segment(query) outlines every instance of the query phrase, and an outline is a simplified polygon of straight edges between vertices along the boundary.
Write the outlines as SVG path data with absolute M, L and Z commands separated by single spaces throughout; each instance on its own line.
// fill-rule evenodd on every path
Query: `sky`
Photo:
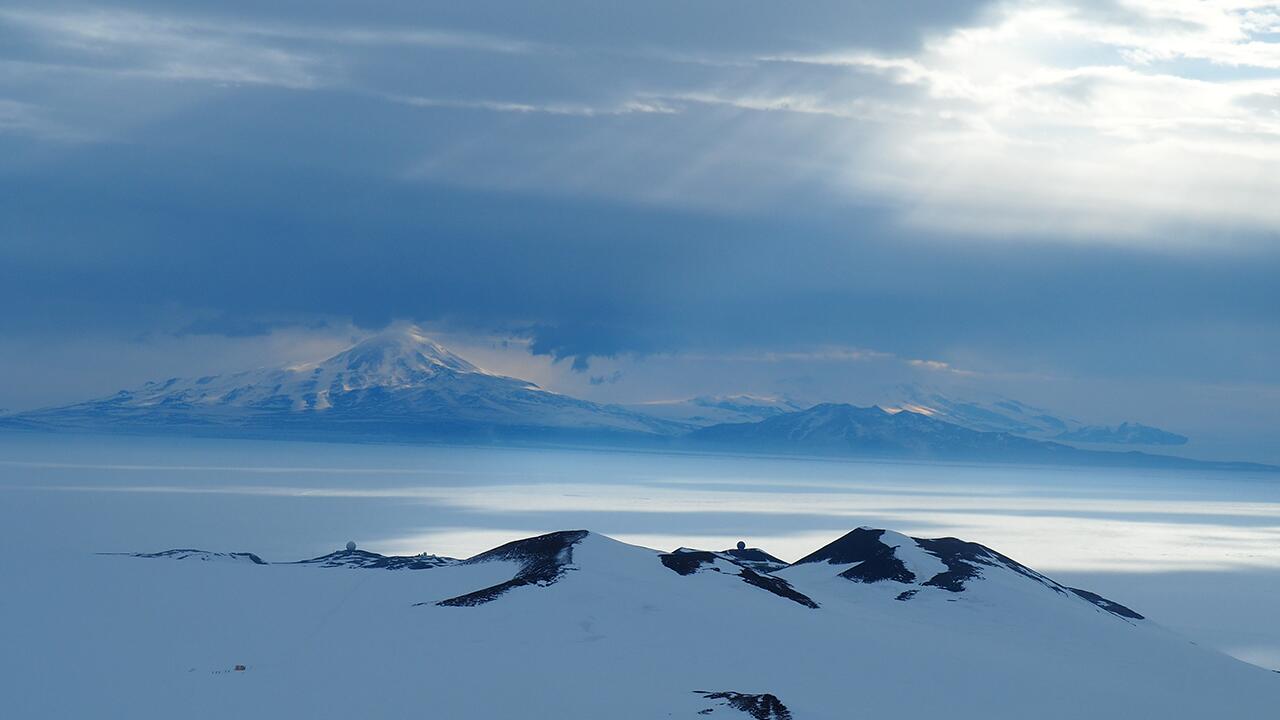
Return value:
M 900 382 L 1015 397 L 1096 423 L 1136 420 L 1191 435 L 1200 455 L 1280 461 L 1280 141 L 1280 5 L 1238 1 L 930 2 L 553 2 L 94 2 L 0 0 L 0 374 L 0 408 L 25 409 L 103 395 L 147 380 L 316 358 L 388 323 L 416 322 L 479 364 L 593 400 L 627 402 L 738 392 L 869 403 Z

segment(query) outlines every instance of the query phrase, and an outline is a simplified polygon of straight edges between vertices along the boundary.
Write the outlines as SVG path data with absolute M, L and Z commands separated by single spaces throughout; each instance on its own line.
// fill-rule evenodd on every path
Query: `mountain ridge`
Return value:
M 1071 417 L 1006 397 L 987 393 L 977 397 L 951 396 L 936 388 L 907 383 L 885 393 L 894 400 L 887 404 L 972 429 L 987 432 L 1006 432 L 1034 439 L 1079 442 L 1087 444 L 1165 446 L 1186 444 L 1190 438 L 1163 429 L 1126 421 L 1117 426 L 1086 423 Z
M 759 452 L 918 459 L 1280 470 L 1267 465 L 1193 460 L 1141 453 L 1082 449 L 1050 439 L 1030 438 L 1010 432 L 985 431 L 939 418 L 931 410 L 823 403 L 806 408 L 792 399 L 750 396 L 700 396 L 687 401 L 627 406 L 596 403 L 543 389 L 532 382 L 485 371 L 437 343 L 413 325 L 377 333 L 325 359 L 233 373 L 147 383 L 103 398 L 0 417 L 0 427 L 13 429 L 314 440 L 469 443 L 530 443 L 661 450 Z M 647 406 L 662 407 L 665 418 L 640 411 Z M 1122 426 L 1128 432 L 1156 431 L 1145 426 Z
M 1126 606 L 1086 590 L 1071 589 L 985 545 L 953 538 L 922 538 L 864 526 L 839 537 L 800 560 L 774 569 L 751 568 L 728 551 L 657 551 L 586 530 L 562 530 L 514 540 L 466 558 L 412 564 L 402 559 L 347 549 L 356 563 L 202 562 L 195 551 L 90 559 L 96 577 L 116 577 L 118 600 L 101 611 L 91 603 L 82 613 L 127 615 L 89 638 L 85 653 L 109 653 L 116 663 L 88 664 L 85 683 L 101 676 L 108 687 L 151 682 L 133 668 L 167 669 L 149 656 L 181 658 L 180 685 L 160 684 L 149 697 L 159 707 L 207 706 L 288 707 L 314 717 L 404 716 L 407 709 L 427 707 L 442 717 L 678 718 L 719 717 L 790 717 L 796 720 L 849 717 L 852 702 L 859 717 L 1098 718 L 1264 717 L 1280 700 L 1280 682 L 1273 673 L 1196 645 Z M 184 633 L 137 633 L 138 621 L 177 602 L 183 610 L 163 616 L 203 618 Z M 396 692 L 298 693 L 299 683 L 347 688 L 394 687 Z M 234 666 L 246 675 L 230 686 L 221 674 Z
M 1067 587 L 984 545 L 952 537 L 924 538 L 909 536 L 891 530 L 863 526 L 851 530 L 790 564 L 758 548 L 737 547 L 715 552 L 684 547 L 666 553 L 647 549 L 663 567 L 683 577 L 705 572 L 724 574 L 731 565 L 747 582 L 816 610 L 822 607 L 785 585 L 789 593 L 780 593 L 777 586 L 765 586 L 758 581 L 763 575 L 784 578 L 797 569 L 814 570 L 860 584 L 884 583 L 910 588 L 894 598 L 901 603 L 912 599 L 925 587 L 960 596 L 973 582 L 982 582 L 989 572 L 1009 572 L 1044 587 L 1063 597 L 1071 595 L 1115 616 L 1131 620 L 1146 620 L 1144 616 L 1121 604 L 1086 590 Z M 434 603 L 442 607 L 472 607 L 493 602 L 519 588 L 546 588 L 562 580 L 568 572 L 575 571 L 574 548 L 587 540 L 637 548 L 594 531 L 580 529 L 556 531 L 511 541 L 460 560 L 427 553 L 404 556 L 388 556 L 356 548 L 354 543 L 328 554 L 299 561 L 267 562 L 256 553 L 177 549 L 155 552 L 103 553 L 145 559 L 209 562 L 248 562 L 255 565 L 284 565 L 398 571 L 423 571 L 449 567 L 509 563 L 514 571 L 508 580 Z
M 892 411 L 875 405 L 863 407 L 845 403 L 822 403 L 803 411 L 772 416 L 761 421 L 715 425 L 694 430 L 681 439 L 682 446 L 746 452 L 899 459 L 983 461 L 1198 468 L 1280 471 L 1280 467 L 1254 463 L 1207 461 L 1129 451 L 1121 452 L 1082 449 L 1050 440 L 1039 440 L 1003 432 L 979 431 L 908 410 Z

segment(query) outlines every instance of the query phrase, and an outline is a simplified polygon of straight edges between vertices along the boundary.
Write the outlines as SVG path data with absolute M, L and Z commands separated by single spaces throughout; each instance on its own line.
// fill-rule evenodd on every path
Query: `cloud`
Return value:
M 112 114 L 171 113 L 172 107 L 137 83 L 264 87 L 340 94 L 378 118 L 396 114 L 375 104 L 384 101 L 442 114 L 420 121 L 429 128 L 449 128 L 438 144 L 416 142 L 390 174 L 478 188 L 561 193 L 734 212 L 795 202 L 870 203 L 888 207 L 909 227 L 962 237 L 1220 247 L 1280 226 L 1276 205 L 1279 120 L 1272 100 L 1280 95 L 1280 43 L 1275 43 L 1276 8 L 1260 2 L 1101 2 L 1082 4 L 1030 0 L 1010 3 L 916 3 L 896 12 L 820 2 L 798 15 L 751 3 L 732 8 L 743 21 L 726 23 L 722 13 L 673 6 L 665 20 L 606 4 L 633 21 L 625 38 L 589 8 L 567 23 L 497 3 L 436 13 L 430 21 L 388 9 L 355 17 L 324 3 L 305 18 L 271 8 L 249 21 L 213 4 L 181 13 L 166 5 L 126 4 L 91 10 L 58 2 L 0 10 L 0 27 L 17 31 L 4 65 L 14 77 L 91 86 L 88 93 L 59 93 L 52 87 L 9 99 L 0 126 L 29 136 L 111 138 Z M 497 134 L 486 122 L 470 126 L 465 118 L 477 112 L 529 117 Z M 140 102 L 95 103 L 104 83 Z
M 624 122 L 592 128 L 544 129 L 535 153 L 519 135 L 493 149 L 522 168 L 518 174 L 478 150 L 464 149 L 420 164 L 412 176 L 518 190 L 533 188 L 738 212 L 817 190 L 832 202 L 865 201 L 886 204 L 907 226 L 965 238 L 1144 244 L 1156 248 L 1219 247 L 1279 226 L 1276 137 L 1280 124 L 1268 98 L 1280 97 L 1280 76 L 1270 73 L 1280 55 L 1268 32 L 1271 14 L 1248 3 L 1134 3 L 1121 6 L 1027 2 L 999 5 L 967 24 L 938 30 L 901 55 L 870 46 L 829 46 L 824 51 L 740 55 L 709 72 L 678 79 L 656 60 L 608 81 L 626 98 L 606 103 L 431 99 L 431 107 L 587 116 L 618 115 L 637 112 L 681 113 L 680 125 Z
M 1013 3 L 1005 6 L 981 26 L 960 28 L 931 40 L 914 56 L 893 56 L 864 52 L 770 58 L 774 61 L 837 67 L 878 74 L 917 91 L 905 101 L 915 114 L 909 121 L 880 128 L 873 136 L 877 151 L 849 176 L 851 187 L 901 205 L 905 222 L 935 230 L 990 236 L 1059 238 L 1100 242 L 1142 242 L 1164 246 L 1203 243 L 1211 228 L 1273 229 L 1280 225 L 1280 213 L 1270 198 L 1280 191 L 1276 115 L 1250 104 L 1251 99 L 1280 93 L 1280 75 L 1207 72 L 1205 67 L 1275 69 L 1280 61 L 1280 44 L 1270 41 L 1268 15 L 1252 12 L 1248 3 L 1134 3 L 1124 13 L 1092 11 L 1058 3 Z M 829 98 L 817 107 L 840 107 L 840 98 Z M 1187 222 L 1201 230 L 1187 234 Z
M 773 351 L 738 357 L 741 359 L 773 363 L 794 361 L 807 362 L 860 362 L 890 358 L 894 357 L 891 353 L 859 348 L 849 348 L 829 347 L 809 350 Z
M 49 117 L 47 109 L 30 103 L 0 98 L 0 133 L 8 133 L 33 136 L 38 138 L 61 141 L 80 141 L 90 139 L 85 134 L 63 126 L 60 122 Z
M 0 23 L 13 27 L 57 53 L 56 66 L 77 68 L 86 71 L 148 77 L 161 80 L 273 85 L 288 88 L 309 88 L 319 83 L 319 58 L 254 40 L 240 28 L 203 23 L 197 20 L 125 11 L 48 12 L 16 9 L 0 10 Z
M 908 366 L 933 372 L 941 372 L 959 375 L 974 375 L 973 371 L 964 370 L 952 367 L 949 363 L 936 360 L 914 359 L 910 359 L 905 361 Z
M 597 386 L 606 384 L 611 385 L 620 382 L 624 377 L 622 371 L 615 371 L 606 375 L 595 375 L 591 376 L 589 381 L 591 385 Z
M 561 104 L 537 104 L 483 100 L 458 100 L 439 98 L 413 97 L 396 97 L 391 99 L 414 107 L 477 110 L 518 114 L 537 113 L 584 117 L 646 113 L 675 114 L 678 110 L 658 101 L 630 100 L 615 106 L 594 107 L 585 105 Z

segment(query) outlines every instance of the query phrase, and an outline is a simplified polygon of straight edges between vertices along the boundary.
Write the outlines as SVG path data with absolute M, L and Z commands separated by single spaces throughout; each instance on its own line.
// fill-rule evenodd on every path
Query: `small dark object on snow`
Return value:
M 234 671 L 241 672 L 242 672 L 246 670 L 246 666 L 241 664 L 238 664 L 234 666 Z

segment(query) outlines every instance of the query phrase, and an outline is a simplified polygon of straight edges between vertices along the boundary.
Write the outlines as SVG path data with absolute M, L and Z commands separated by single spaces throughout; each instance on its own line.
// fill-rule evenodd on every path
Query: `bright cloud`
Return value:
M 1106 240 L 1140 237 L 1177 244 L 1180 223 L 1269 229 L 1280 225 L 1280 209 L 1272 200 L 1280 189 L 1280 74 L 1280 44 L 1268 40 L 1276 25 L 1275 7 L 1254 3 L 1130 3 L 1107 11 L 1088 11 L 1054 3 L 1013 3 L 1002 7 L 983 25 L 958 29 L 929 41 L 918 55 L 893 57 L 862 52 L 781 58 L 772 60 L 848 67 L 850 72 L 878 73 L 917 91 L 907 99 L 899 123 L 885 124 L 874 137 L 873 160 L 849 168 L 850 186 L 900 203 L 905 217 L 914 224 L 979 233 L 1059 235 Z
M 156 80 L 342 91 L 427 112 L 478 112 L 597 121 L 583 131 L 544 130 L 532 147 L 528 138 L 458 141 L 397 171 L 400 177 L 504 188 L 615 196 L 642 202 L 728 209 L 779 202 L 800 188 L 820 188 L 837 201 L 866 200 L 889 204 L 907 224 L 950 233 L 1184 244 L 1188 224 L 1202 237 L 1223 230 L 1269 230 L 1280 226 L 1280 207 L 1271 201 L 1280 189 L 1280 11 L 1273 3 L 1127 0 L 1115 3 L 1001 2 L 957 25 L 926 30 L 922 44 L 875 48 L 868 37 L 823 33 L 819 46 L 780 52 L 778 43 L 743 38 L 704 48 L 579 38 L 520 37 L 517 28 L 496 23 L 493 32 L 421 24 L 356 26 L 119 11 L 17 9 L 0 12 L 0 21 L 59 57 L 9 66 L 12 73 L 50 72 L 52 68 Z M 659 127 L 627 116 L 682 116 Z M 461 85 L 442 74 L 448 67 L 472 80 Z M 531 69 L 536 83 L 504 83 Z M 482 57 L 522 57 L 516 66 Z M 6 124 L 30 132 L 29 122 Z

